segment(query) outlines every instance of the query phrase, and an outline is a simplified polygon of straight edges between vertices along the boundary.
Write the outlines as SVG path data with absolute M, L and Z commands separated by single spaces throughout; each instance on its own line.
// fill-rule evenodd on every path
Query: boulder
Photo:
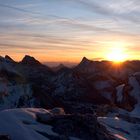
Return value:
M 65 113 L 64 109 L 62 108 L 56 108 L 58 107 L 54 108 L 51 110 L 50 109 L 50 113 L 52 113 L 54 115 L 64 115 Z

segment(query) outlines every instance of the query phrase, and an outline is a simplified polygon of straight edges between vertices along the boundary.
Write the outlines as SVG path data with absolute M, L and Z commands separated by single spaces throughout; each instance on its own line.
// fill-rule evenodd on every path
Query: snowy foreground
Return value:
M 1 111 L 0 114 L 0 134 L 7 135 L 9 135 L 11 139 L 12 140 L 48 140 L 50 139 L 45 137 L 40 133 L 42 132 L 46 133 L 51 136 L 58 136 L 58 134 L 53 132 L 51 126 L 44 124 L 42 124 L 36 121 L 36 113 L 48 113 L 48 111 L 44 109 L 26 108 L 28 109 L 16 109 Z M 73 137 L 68 138 L 71 140 L 79 140 Z
M 51 125 L 41 123 L 37 121 L 36 114 L 49 114 L 52 112 L 44 109 L 28 108 L 24 108 L 22 109 L 17 109 L 5 110 L 0 112 L 0 134 L 3 135 L 7 135 L 9 136 L 11 140 L 47 140 L 51 139 L 56 138 L 61 135 L 54 132 Z M 129 118 L 125 117 L 126 113 L 120 110 L 119 114 L 123 113 L 122 114 L 122 116 L 116 117 L 114 117 L 118 114 L 109 114 L 108 117 L 98 117 L 98 121 L 105 126 L 110 133 L 111 134 L 115 136 L 116 140 L 140 140 L 139 133 L 140 135 L 140 119 L 132 117 Z M 79 138 L 72 137 L 68 137 L 69 140 L 78 140 Z M 56 109 L 55 113 L 63 114 L 64 113 Z M 44 116 L 43 119 L 49 119 L 49 116 Z M 65 138 L 59 138 L 60 140 Z

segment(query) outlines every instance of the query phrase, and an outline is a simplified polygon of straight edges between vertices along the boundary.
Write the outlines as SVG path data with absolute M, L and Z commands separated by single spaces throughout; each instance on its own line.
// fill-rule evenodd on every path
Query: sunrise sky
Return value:
M 61 62 L 65 61 L 72 62 L 76 62 L 80 61 L 83 56 L 85 56 L 90 59 L 98 60 L 105 59 L 110 59 L 113 57 L 117 57 L 120 52 L 121 54 L 119 59 L 140 59 L 140 0 L 0 0 L 0 55 L 4 56 L 4 55 L 8 54 L 9 55 L 18 61 L 26 54 L 31 55 L 43 62 L 50 61 L 55 61 Z M 117 56 L 114 56 L 116 52 L 117 52 Z

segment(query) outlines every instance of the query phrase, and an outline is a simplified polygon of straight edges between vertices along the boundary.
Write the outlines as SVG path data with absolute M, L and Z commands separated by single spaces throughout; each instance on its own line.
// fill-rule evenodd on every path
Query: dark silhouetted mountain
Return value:
M 56 72 L 57 71 L 59 71 L 61 69 L 66 68 L 66 66 L 62 64 L 57 65 L 59 66 L 53 67 L 52 66 L 52 70 Z
M 70 68 L 69 68 L 62 64 L 59 64 L 58 66 L 50 68 L 56 73 L 59 74 L 68 72 L 72 69 Z
M 92 63 L 92 61 L 87 59 L 88 58 L 84 57 L 83 58 L 79 65 L 77 66 L 82 68 L 83 67 L 85 67 Z
M 5 58 L 7 61 L 14 62 L 15 62 L 10 56 L 6 55 L 5 54 Z
M 28 55 L 24 55 L 26 56 L 22 59 L 21 64 L 33 66 L 36 65 L 34 66 L 39 65 L 41 64 L 41 63 L 33 57 L 32 57 Z

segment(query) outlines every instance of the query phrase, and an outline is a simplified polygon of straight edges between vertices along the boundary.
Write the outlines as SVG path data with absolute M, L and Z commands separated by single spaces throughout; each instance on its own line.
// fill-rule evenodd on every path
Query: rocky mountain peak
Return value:
M 5 56 L 5 60 L 12 62 L 15 62 L 10 56 L 6 55 Z
M 28 55 L 24 55 L 26 56 L 22 59 L 21 63 L 23 64 L 32 65 L 37 65 L 42 64 L 40 62 L 33 57 Z
M 90 60 L 85 57 L 83 57 L 83 58 L 79 65 L 82 66 L 83 66 L 87 65 L 93 61 Z

